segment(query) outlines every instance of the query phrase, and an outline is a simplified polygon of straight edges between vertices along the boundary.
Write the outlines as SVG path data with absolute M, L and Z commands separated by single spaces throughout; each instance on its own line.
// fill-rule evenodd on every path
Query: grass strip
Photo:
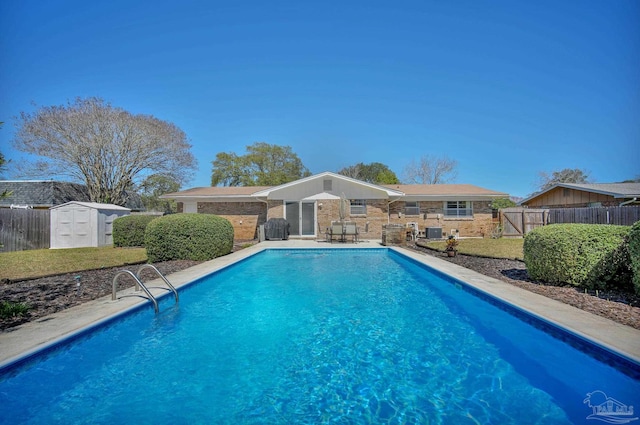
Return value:
M 142 248 L 123 248 L 101 247 L 95 248 L 47 249 L 20 251 L 0 253 L 0 279 L 19 280 L 73 272 L 119 266 L 147 261 L 146 249 Z
M 523 248 L 524 238 L 514 239 L 501 238 L 499 239 L 459 239 L 459 243 L 457 247 L 457 251 L 462 254 L 481 256 L 490 258 L 523 259 Z M 420 244 L 429 248 L 444 251 L 446 247 L 446 241 L 427 241 L 421 240 Z

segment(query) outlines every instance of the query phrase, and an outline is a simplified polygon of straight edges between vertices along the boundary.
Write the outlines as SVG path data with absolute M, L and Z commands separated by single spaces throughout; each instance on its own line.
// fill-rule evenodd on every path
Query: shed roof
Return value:
M 129 211 L 132 210 L 118 205 L 102 203 L 86 202 L 71 201 L 63 204 L 54 206 L 49 209 L 55 209 L 71 205 L 78 205 L 94 209 L 103 210 Z

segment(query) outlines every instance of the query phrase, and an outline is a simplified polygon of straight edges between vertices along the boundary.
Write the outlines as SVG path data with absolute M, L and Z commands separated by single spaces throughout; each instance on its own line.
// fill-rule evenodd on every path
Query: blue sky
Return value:
M 174 123 L 187 133 L 199 162 L 198 172 L 189 186 L 210 186 L 211 164 L 217 152 L 245 153 L 245 147 L 259 141 L 291 147 L 313 174 L 359 163 L 384 162 L 400 177 L 410 161 L 424 155 L 449 157 L 458 160 L 458 183 L 469 183 L 522 197 L 536 191 L 539 173 L 571 168 L 586 169 L 594 182 L 615 182 L 640 176 L 640 2 L 636 0 L 526 1 L 264 1 L 58 1 L 6 0 L 0 3 L 0 121 L 6 121 L 0 133 L 0 152 L 16 163 L 23 154 L 12 149 L 13 117 L 38 105 L 60 105 L 77 97 L 98 96 L 133 113 L 149 114 Z M 4 178 L 12 178 L 10 166 Z

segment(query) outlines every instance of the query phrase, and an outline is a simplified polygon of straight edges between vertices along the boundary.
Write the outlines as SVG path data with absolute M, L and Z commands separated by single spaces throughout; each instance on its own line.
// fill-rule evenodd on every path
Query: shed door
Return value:
M 71 207 L 69 208 L 60 208 L 57 212 L 57 220 L 55 232 L 56 238 L 54 247 L 65 248 L 92 246 L 91 229 L 91 212 L 89 208 L 77 208 Z
M 73 231 L 74 247 L 86 247 L 93 246 L 92 240 L 91 209 L 88 208 L 74 209 L 74 227 Z

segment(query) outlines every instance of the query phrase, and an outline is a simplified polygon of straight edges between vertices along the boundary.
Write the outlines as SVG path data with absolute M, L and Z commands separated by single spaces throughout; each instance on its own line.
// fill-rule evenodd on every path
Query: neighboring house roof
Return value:
M 0 192 L 8 191 L 10 193 L 7 197 L 0 199 L 0 205 L 5 206 L 16 205 L 33 207 L 34 208 L 45 208 L 64 203 L 73 200 L 88 201 L 89 197 L 85 186 L 80 184 L 64 182 L 58 182 L 50 180 L 9 180 L 5 181 L 0 181 Z
M 520 204 L 525 204 L 533 199 L 538 197 L 559 187 L 602 194 L 611 196 L 615 198 L 633 198 L 640 197 L 640 183 L 594 183 L 588 184 L 566 183 L 558 183 L 543 191 L 534 194 L 520 202 Z
M 88 191 L 85 185 L 74 183 L 49 180 L 0 180 L 0 193 L 5 191 L 10 192 L 9 196 L 0 199 L 0 207 L 9 207 L 13 205 L 28 206 L 34 208 L 47 208 L 72 201 L 89 202 L 90 198 Z M 132 210 L 139 211 L 144 209 L 140 195 L 133 193 L 125 206 Z
M 262 199 L 281 199 L 284 193 L 294 193 L 299 188 L 305 188 L 307 193 L 302 192 L 298 193 L 299 197 L 306 200 L 321 199 L 337 199 L 344 194 L 342 188 L 358 187 L 370 194 L 381 199 L 432 200 L 445 200 L 449 199 L 466 200 L 482 200 L 509 197 L 507 193 L 494 191 L 468 184 L 416 185 L 377 185 L 330 172 L 325 172 L 277 186 L 269 187 L 248 186 L 240 187 L 199 187 L 177 192 L 165 194 L 161 198 L 183 201 L 209 200 L 224 201 L 240 201 Z M 323 188 L 323 181 L 330 178 L 341 184 L 341 188 L 334 187 L 330 190 Z

